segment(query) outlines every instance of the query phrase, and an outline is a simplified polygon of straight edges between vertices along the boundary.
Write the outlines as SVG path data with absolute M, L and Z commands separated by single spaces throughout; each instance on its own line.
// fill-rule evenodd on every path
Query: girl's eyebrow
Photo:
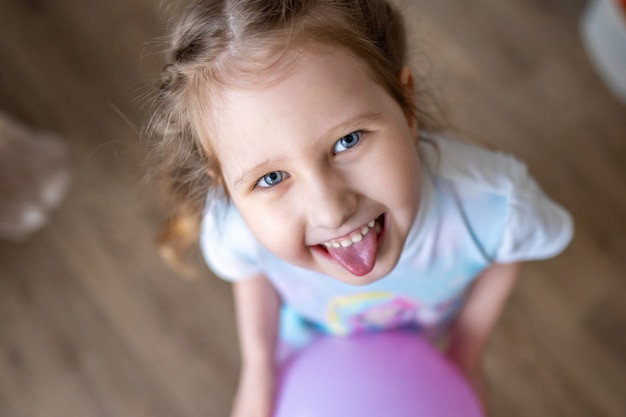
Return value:
M 343 135 L 349 130 L 351 134 L 353 129 L 358 129 L 360 126 L 374 123 L 380 120 L 382 116 L 382 112 L 378 112 L 370 111 L 347 119 L 329 129 L 324 135 L 314 140 L 317 142 L 323 141 L 325 138 Z M 269 164 L 276 165 L 281 161 L 272 161 L 265 159 L 249 169 L 233 181 L 233 188 L 238 190 L 242 188 L 247 187 L 250 182 L 257 180 L 256 173 L 265 171 L 271 169 Z
M 318 138 L 318 140 L 331 136 L 337 136 L 345 134 L 346 130 L 356 129 L 360 126 L 374 123 L 379 121 L 382 116 L 382 112 L 370 111 L 350 118 L 338 124 L 330 129 L 324 134 L 323 138 Z M 351 131 L 346 133 L 352 133 Z
M 270 160 L 265 159 L 238 177 L 233 183 L 233 189 L 238 190 L 248 186 L 250 182 L 258 180 L 256 173 L 260 172 L 264 172 L 269 169 L 270 164 Z M 268 167 L 266 169 L 263 167 Z

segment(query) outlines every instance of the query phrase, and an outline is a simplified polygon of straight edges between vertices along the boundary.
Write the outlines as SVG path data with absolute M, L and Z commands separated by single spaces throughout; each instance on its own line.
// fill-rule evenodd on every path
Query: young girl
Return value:
M 447 351 L 483 397 L 480 366 L 485 346 L 518 274 L 520 261 L 552 257 L 565 248 L 573 233 L 570 215 L 545 196 L 518 160 L 500 153 L 487 151 L 432 132 L 435 126 L 421 101 L 423 88 L 407 66 L 405 34 L 399 13 L 383 0 L 201 0 L 189 8 L 174 33 L 153 122 L 163 149 L 163 164 L 177 209 L 164 240 L 176 252 L 195 228 L 193 220 L 201 221 L 200 242 L 206 261 L 216 274 L 233 282 L 242 360 L 240 381 L 232 417 L 267 417 L 271 415 L 277 346 L 302 347 L 319 332 L 339 335 L 401 327 L 411 327 L 437 343 L 446 340 Z

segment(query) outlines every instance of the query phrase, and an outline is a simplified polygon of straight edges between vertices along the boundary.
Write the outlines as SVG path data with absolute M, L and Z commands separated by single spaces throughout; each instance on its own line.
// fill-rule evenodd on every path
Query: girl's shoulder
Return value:
M 479 190 L 498 194 L 511 195 L 528 187 L 534 187 L 534 183 L 525 164 L 514 156 L 497 150 L 492 150 L 442 134 L 427 133 L 422 135 L 428 140 L 420 146 L 420 152 L 423 162 L 435 177 L 443 178 L 450 181 L 463 189 Z
M 498 151 L 487 149 L 443 135 L 428 135 L 428 142 L 420 147 L 422 160 L 431 175 L 436 187 L 447 190 L 456 200 L 459 207 L 467 217 L 470 227 L 478 233 L 483 229 L 493 225 L 498 219 L 502 220 L 502 231 L 499 238 L 499 247 L 493 259 L 499 262 L 509 262 L 533 259 L 541 259 L 553 256 L 565 248 L 571 239 L 573 232 L 573 222 L 569 213 L 549 197 L 544 192 L 529 172 L 525 164 L 511 155 Z
M 263 247 L 253 234 L 233 204 L 229 203 L 222 197 L 212 195 L 207 201 L 201 226 L 199 241 L 201 252 L 206 262 L 216 275 L 227 280 L 233 281 L 253 276 L 262 271 Z

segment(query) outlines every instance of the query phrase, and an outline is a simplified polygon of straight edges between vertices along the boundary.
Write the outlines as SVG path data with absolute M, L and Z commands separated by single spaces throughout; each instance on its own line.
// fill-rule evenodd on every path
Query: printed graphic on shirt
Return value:
M 414 300 L 387 292 L 374 292 L 372 293 L 362 293 L 336 298 L 330 302 L 327 312 L 328 323 L 331 333 L 346 334 L 397 327 L 415 321 L 416 313 L 420 305 Z
M 329 305 L 327 311 L 327 321 L 328 329 L 331 333 L 343 335 L 408 326 L 420 330 L 432 331 L 432 327 L 444 323 L 460 306 L 462 302 L 462 297 L 456 298 L 434 306 L 427 306 L 412 298 L 388 292 L 374 292 L 370 293 L 362 293 L 335 298 Z

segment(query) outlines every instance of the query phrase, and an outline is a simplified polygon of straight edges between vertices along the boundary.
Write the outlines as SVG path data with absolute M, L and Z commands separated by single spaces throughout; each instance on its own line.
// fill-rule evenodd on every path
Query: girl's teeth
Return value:
M 360 232 L 353 232 L 350 236 L 339 241 L 326 242 L 322 243 L 323 246 L 328 247 L 340 248 L 341 247 L 348 247 L 355 243 L 360 242 L 363 238 L 371 229 L 375 227 L 376 233 L 380 233 L 381 229 L 381 225 L 378 224 L 373 220 L 366 225 L 361 228 Z
M 351 241 L 354 243 L 360 242 L 363 238 L 363 235 L 360 233 L 354 233 L 349 237 L 351 237 Z

